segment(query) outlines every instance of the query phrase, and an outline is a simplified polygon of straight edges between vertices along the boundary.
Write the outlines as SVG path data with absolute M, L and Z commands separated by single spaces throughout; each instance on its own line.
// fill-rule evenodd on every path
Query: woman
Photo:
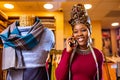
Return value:
M 101 52 L 97 49 L 96 48 L 92 48 L 90 42 L 90 38 L 91 30 L 89 21 L 88 21 L 89 19 L 86 13 L 84 6 L 82 4 L 78 4 L 74 6 L 73 6 L 71 14 L 71 18 L 69 22 L 70 23 L 72 27 L 73 33 L 72 37 L 69 37 L 66 41 L 66 47 L 63 51 L 62 57 L 60 62 L 56 70 L 56 79 L 59 80 L 102 80 L 102 70 L 103 56 Z M 73 41 L 74 43 L 75 44 L 71 44 Z M 73 40 L 74 38 L 74 41 Z

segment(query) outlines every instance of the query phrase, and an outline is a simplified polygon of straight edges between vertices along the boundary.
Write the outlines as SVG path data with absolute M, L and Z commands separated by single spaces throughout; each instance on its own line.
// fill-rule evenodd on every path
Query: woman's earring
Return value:
M 88 45 L 91 45 L 92 44 L 92 40 L 90 36 L 88 39 Z

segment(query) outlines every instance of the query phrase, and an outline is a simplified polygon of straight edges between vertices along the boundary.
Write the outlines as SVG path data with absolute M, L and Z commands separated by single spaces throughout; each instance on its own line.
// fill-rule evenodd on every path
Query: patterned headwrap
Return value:
M 88 16 L 86 11 L 84 5 L 80 4 L 77 4 L 72 7 L 71 15 L 71 19 L 69 21 L 70 25 L 71 23 L 72 28 L 77 24 L 81 23 L 87 26 L 91 34 L 91 29 L 90 20 L 89 16 Z

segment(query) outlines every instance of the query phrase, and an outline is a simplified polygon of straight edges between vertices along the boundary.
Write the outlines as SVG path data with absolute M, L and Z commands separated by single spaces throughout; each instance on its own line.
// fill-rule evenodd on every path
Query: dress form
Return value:
M 24 15 L 20 16 L 19 22 L 21 27 L 33 26 L 32 25 L 34 24 L 35 20 L 35 16 L 31 15 Z

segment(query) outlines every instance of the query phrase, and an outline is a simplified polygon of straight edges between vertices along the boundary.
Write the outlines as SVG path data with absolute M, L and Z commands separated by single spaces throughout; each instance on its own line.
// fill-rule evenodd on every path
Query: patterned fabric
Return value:
M 4 48 L 10 47 L 22 49 L 31 49 L 36 46 L 39 42 L 40 38 L 39 37 L 42 32 L 43 32 L 44 28 L 40 21 L 36 21 L 36 22 L 26 36 L 21 36 L 20 32 L 19 31 L 17 26 L 11 26 L 13 25 L 10 26 L 3 32 L 2 33 L 0 36 L 3 40 L 4 41 L 3 45 L 4 43 Z M 13 23 L 16 24 L 16 23 L 17 22 Z
M 22 53 L 21 50 L 29 50 L 35 47 L 39 42 L 41 38 L 40 38 L 44 30 L 44 28 L 40 21 L 41 20 L 37 20 L 33 26 L 32 26 L 30 30 L 27 34 L 26 36 L 21 36 L 21 35 L 20 31 L 19 31 L 17 26 L 18 22 L 15 22 L 9 26 L 8 27 L 8 28 L 4 30 L 0 36 L 2 39 L 4 45 L 3 52 L 3 58 L 4 56 L 2 68 L 5 69 L 12 68 L 16 68 L 23 67 L 24 65 L 23 57 L 21 53 Z M 9 57 L 11 58 L 8 58 Z
M 90 31 L 91 33 L 91 28 L 90 30 L 91 26 L 90 23 L 90 19 L 87 14 L 87 12 L 84 7 L 85 6 L 81 4 L 77 4 L 72 7 L 71 16 L 71 20 L 70 18 L 69 22 L 73 28 L 76 24 L 77 24 L 81 23 L 86 25 Z

